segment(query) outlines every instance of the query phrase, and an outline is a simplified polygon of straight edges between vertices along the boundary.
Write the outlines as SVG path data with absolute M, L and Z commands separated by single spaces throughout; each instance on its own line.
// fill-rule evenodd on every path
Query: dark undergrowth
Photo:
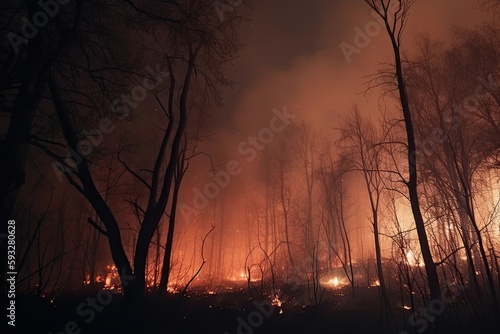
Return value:
M 137 333 L 179 334 L 190 333 L 244 334 L 275 333 L 334 334 L 422 333 L 463 334 L 475 333 L 488 334 L 497 333 L 486 320 L 460 317 L 451 308 L 435 319 L 418 316 L 413 319 L 413 327 L 410 320 L 411 310 L 395 309 L 388 320 L 380 309 L 375 288 L 361 291 L 353 298 L 347 288 L 335 292 L 329 291 L 324 295 L 321 305 L 301 306 L 298 300 L 281 296 L 283 303 L 281 307 L 271 305 L 270 300 L 251 299 L 245 291 L 217 294 L 206 294 L 188 295 L 181 299 L 174 295 L 163 297 L 149 295 L 143 301 L 132 306 L 127 306 L 120 295 L 113 295 L 110 300 L 104 298 L 111 295 L 101 295 L 100 304 L 96 294 L 67 296 L 52 303 L 46 300 L 35 297 L 19 296 L 17 300 L 16 333 L 36 333 L 69 334 L 92 333 L 100 334 Z

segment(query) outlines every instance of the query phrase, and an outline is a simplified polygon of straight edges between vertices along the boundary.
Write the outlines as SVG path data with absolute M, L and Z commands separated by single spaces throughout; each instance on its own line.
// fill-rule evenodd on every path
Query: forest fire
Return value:
M 102 274 L 98 274 L 93 276 L 89 273 L 85 274 L 84 286 L 88 286 L 96 284 L 98 285 L 102 285 L 102 289 L 109 290 L 116 290 L 117 293 L 121 292 L 121 285 L 117 270 L 115 265 L 110 264 L 105 266 L 105 270 Z
M 247 274 L 244 272 L 240 272 L 240 273 L 236 275 L 232 275 L 229 279 L 229 280 L 234 282 L 237 281 L 247 281 L 248 279 Z
M 341 289 L 346 286 L 349 285 L 349 281 L 346 278 L 334 276 L 335 277 L 331 277 L 325 278 L 321 280 L 322 284 L 325 288 L 330 289 L 336 290 Z
M 425 264 L 421 262 L 419 258 L 416 258 L 413 252 L 411 250 L 406 253 L 406 258 L 410 266 L 421 267 L 425 266 L 423 265 Z
M 309 1 L 221 0 L 80 1 L 44 0 L 36 1 L 5 1 L 1 4 L 0 83 L 0 207 L 3 221 L 0 242 L 4 257 L 2 284 L 9 328 L 24 332 L 100 334 L 119 333 L 376 333 L 488 334 L 500 332 L 500 1 L 492 0 L 313 0 Z
M 339 279 L 336 277 L 333 278 L 328 281 L 328 285 L 329 284 L 335 287 L 338 287 L 339 283 Z

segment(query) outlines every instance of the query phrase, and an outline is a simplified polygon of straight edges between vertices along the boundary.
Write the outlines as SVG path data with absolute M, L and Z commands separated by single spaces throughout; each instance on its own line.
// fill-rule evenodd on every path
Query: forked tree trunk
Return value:
M 160 283 L 158 288 L 159 294 L 165 294 L 167 291 L 168 282 L 171 269 L 171 257 L 173 245 L 174 232 L 175 228 L 176 218 L 176 211 L 178 200 L 179 193 L 182 180 L 184 173 L 184 150 L 182 151 L 177 171 L 176 172 L 175 181 L 169 220 L 169 224 L 168 229 L 162 268 L 161 273 Z

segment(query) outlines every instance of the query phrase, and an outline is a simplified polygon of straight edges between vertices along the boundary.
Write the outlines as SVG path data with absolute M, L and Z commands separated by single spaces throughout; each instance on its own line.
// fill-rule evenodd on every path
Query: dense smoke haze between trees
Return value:
M 333 1 L 187 0 L 157 1 L 47 0 L 33 1 L 11 0 L 0 3 L 2 34 L 0 46 L 1 178 L 0 182 L 2 229 L 0 236 L 5 329 L 54 333 L 472 333 L 497 333 L 500 323 L 500 42 L 499 18 L 500 2 L 493 0 L 385 0 Z

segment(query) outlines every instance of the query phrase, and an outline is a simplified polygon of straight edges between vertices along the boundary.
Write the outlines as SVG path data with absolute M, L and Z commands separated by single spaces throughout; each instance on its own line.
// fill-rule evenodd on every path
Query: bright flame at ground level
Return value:
M 335 276 L 331 277 L 332 276 L 325 278 L 320 280 L 320 284 L 325 288 L 330 289 L 339 289 L 350 284 L 349 283 L 348 278 Z
M 336 277 L 331 279 L 327 282 L 331 285 L 335 287 L 338 287 L 339 283 L 339 279 Z

